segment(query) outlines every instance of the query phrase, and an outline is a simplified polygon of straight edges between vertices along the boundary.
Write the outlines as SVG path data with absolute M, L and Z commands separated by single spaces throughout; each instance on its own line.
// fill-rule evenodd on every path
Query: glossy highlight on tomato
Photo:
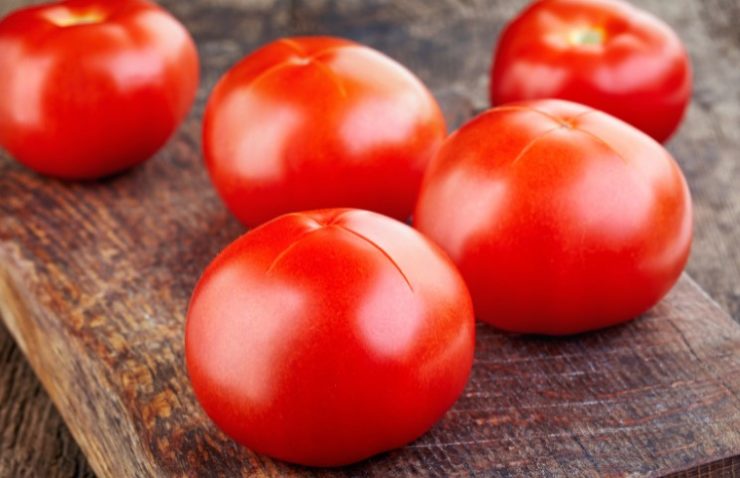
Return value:
M 542 100 L 511 104 L 489 110 L 462 127 L 448 139 L 426 173 L 414 218 L 414 226 L 444 248 L 460 269 L 472 295 L 477 317 L 499 328 L 515 332 L 561 335 L 588 331 L 630 320 L 656 304 L 678 279 L 686 263 L 692 238 L 691 199 L 684 177 L 671 155 L 650 137 L 618 119 L 582 105 L 559 100 Z
M 299 37 L 280 39 L 261 48 L 244 58 L 220 80 L 209 99 L 204 119 L 203 146 L 206 164 L 213 182 L 229 209 L 246 225 L 254 226 L 286 212 L 331 207 L 352 207 L 373 210 L 401 220 L 407 219 L 413 208 L 424 169 L 446 136 L 445 122 L 437 103 L 423 84 L 403 66 L 375 50 L 348 40 L 329 37 Z
M 550 98 L 559 98 L 586 104 L 615 116 L 642 130 L 660 142 L 666 141 L 678 128 L 691 97 L 692 80 L 689 58 L 678 36 L 660 19 L 621 0 L 543 0 L 534 2 L 506 27 L 496 48 L 491 75 L 490 94 L 494 106 L 516 101 Z
M 148 159 L 163 145 L 185 116 L 194 99 L 198 81 L 198 59 L 195 45 L 185 28 L 165 10 L 145 0 L 67 0 L 18 10 L 0 21 L 0 90 L 4 98 L 0 102 L 0 144 L 18 161 L 40 173 L 65 179 L 93 179 L 117 173 Z
M 462 278 L 444 253 L 416 231 L 402 223 L 372 212 L 348 209 L 333 209 L 283 215 L 249 232 L 228 246 L 207 268 L 194 291 L 187 316 L 185 352 L 189 374 L 195 394 L 208 415 L 225 432 L 254 451 L 294 463 L 317 466 L 336 466 L 355 462 L 381 452 L 403 446 L 427 431 L 459 397 L 468 379 L 473 359 L 475 327 L 471 300 Z

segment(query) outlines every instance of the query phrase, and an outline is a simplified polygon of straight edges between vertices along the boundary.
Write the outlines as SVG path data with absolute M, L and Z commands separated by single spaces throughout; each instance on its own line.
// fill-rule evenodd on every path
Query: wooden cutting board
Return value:
M 240 447 L 219 432 L 199 409 L 187 381 L 182 353 L 184 318 L 190 293 L 202 269 L 222 247 L 243 232 L 218 201 L 203 171 L 199 150 L 200 116 L 206 94 L 220 71 L 255 44 L 283 33 L 279 23 L 318 22 L 308 14 L 295 21 L 278 6 L 273 25 L 257 28 L 273 6 L 270 1 L 231 5 L 230 0 L 171 3 L 198 38 L 206 73 L 194 113 L 174 139 L 154 160 L 121 176 L 100 182 L 67 184 L 34 175 L 0 154 L 0 313 L 100 477 L 189 476 L 382 476 L 649 476 L 711 470 L 729 475 L 740 470 L 740 328 L 685 275 L 670 295 L 646 316 L 621 327 L 565 340 L 505 335 L 479 324 L 475 369 L 463 397 L 433 430 L 408 447 L 338 471 L 314 470 L 272 461 Z M 352 33 L 358 31 L 414 51 L 410 58 L 425 58 L 437 85 L 470 72 L 447 69 L 425 50 L 437 24 L 418 25 L 411 42 L 396 30 L 373 29 L 407 13 L 400 6 L 392 13 L 368 5 L 368 15 L 343 19 L 342 7 L 326 20 Z M 472 100 L 454 88 L 434 88 L 454 125 L 471 114 Z M 239 43 L 216 39 L 219 28 L 239 36 Z M 464 38 L 472 17 L 455 19 Z
M 479 324 L 476 359 L 471 381 L 459 402 L 432 431 L 406 448 L 333 473 L 291 466 L 252 454 L 229 440 L 210 423 L 194 400 L 183 363 L 183 323 L 189 295 L 202 269 L 220 249 L 243 231 L 220 204 L 206 178 L 194 139 L 200 130 L 193 119 L 161 155 L 144 166 L 109 181 L 71 185 L 36 176 L 5 158 L 0 161 L 0 313 L 100 477 L 183 476 L 542 476 L 651 475 L 683 470 L 726 459 L 724 467 L 738 466 L 740 450 L 740 328 L 686 276 L 663 302 L 639 321 L 601 332 L 563 340 L 504 335 Z

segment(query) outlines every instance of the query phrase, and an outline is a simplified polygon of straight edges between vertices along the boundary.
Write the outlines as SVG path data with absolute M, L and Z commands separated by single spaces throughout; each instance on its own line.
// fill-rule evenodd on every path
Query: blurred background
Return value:
M 183 21 L 197 41 L 201 58 L 201 84 L 196 103 L 186 124 L 199 123 L 207 96 L 216 81 L 234 62 L 263 43 L 285 35 L 328 34 L 347 37 L 375 47 L 409 67 L 429 86 L 442 105 L 451 128 L 488 106 L 487 89 L 492 47 L 504 25 L 529 2 L 522 0 L 160 0 L 161 4 Z M 738 322 L 740 317 L 740 114 L 740 0 L 645 0 L 635 3 L 662 18 L 675 29 L 688 48 L 694 66 L 695 86 L 693 101 L 684 124 L 668 146 L 684 170 L 694 196 L 695 242 L 687 272 Z M 89 477 L 94 475 L 52 404 L 4 326 L 0 324 L 0 476 Z M 19 7 L 41 2 L 24 0 L 0 0 L 0 17 Z M 7 155 L 1 153 L 0 161 L 8 161 Z

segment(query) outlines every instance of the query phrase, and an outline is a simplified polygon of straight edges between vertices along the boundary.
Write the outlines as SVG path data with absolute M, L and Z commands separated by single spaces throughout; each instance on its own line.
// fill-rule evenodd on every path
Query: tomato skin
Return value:
M 445 122 L 437 103 L 423 84 L 401 65 L 377 51 L 347 40 L 329 37 L 297 37 L 277 40 L 248 55 L 220 80 L 209 99 L 204 119 L 203 144 L 205 160 L 213 182 L 229 209 L 246 225 L 254 226 L 286 212 L 332 207 L 352 207 L 373 210 L 404 221 L 411 213 L 425 168 L 446 136 Z
M 534 2 L 506 27 L 496 49 L 491 73 L 490 94 L 494 106 L 516 101 L 550 98 L 560 98 L 589 105 L 624 120 L 661 142 L 665 142 L 678 128 L 690 100 L 692 86 L 691 67 L 687 53 L 678 36 L 660 19 L 621 0 L 543 0 Z
M 347 209 L 335 209 L 283 215 L 245 234 L 225 249 L 207 268 L 194 291 L 187 316 L 185 352 L 193 389 L 204 410 L 223 431 L 254 451 L 294 463 L 315 466 L 336 466 L 355 462 L 386 450 L 403 446 L 429 429 L 457 399 L 466 384 L 472 364 L 475 328 L 471 298 L 456 268 L 439 248 L 406 225 L 373 212 Z
M 18 161 L 40 173 L 64 179 L 94 179 L 120 172 L 149 158 L 163 145 L 185 116 L 194 99 L 198 81 L 198 59 L 195 45 L 184 27 L 164 10 L 145 0 L 69 0 L 19 10 L 0 20 L 0 90 L 5 98 L 0 103 L 0 144 Z
M 616 118 L 584 106 L 560 100 L 541 100 L 507 105 L 487 111 L 451 135 L 429 167 L 414 215 L 415 227 L 442 246 L 458 266 L 471 292 L 478 318 L 506 331 L 560 335 L 578 333 L 622 323 L 646 311 L 664 296 L 681 274 L 689 253 L 692 231 L 690 194 L 679 167 L 667 151 L 648 136 Z

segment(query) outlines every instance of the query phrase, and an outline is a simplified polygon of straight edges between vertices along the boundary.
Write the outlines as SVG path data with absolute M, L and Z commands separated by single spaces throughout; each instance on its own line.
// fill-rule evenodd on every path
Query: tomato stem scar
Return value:
M 568 40 L 571 45 L 602 45 L 605 41 L 606 33 L 602 28 L 596 27 L 585 27 L 571 30 L 568 35 Z
M 56 26 L 64 28 L 67 27 L 100 23 L 105 20 L 105 15 L 103 12 L 96 10 L 91 10 L 76 12 L 64 7 L 53 9 L 44 12 L 45 18 Z

